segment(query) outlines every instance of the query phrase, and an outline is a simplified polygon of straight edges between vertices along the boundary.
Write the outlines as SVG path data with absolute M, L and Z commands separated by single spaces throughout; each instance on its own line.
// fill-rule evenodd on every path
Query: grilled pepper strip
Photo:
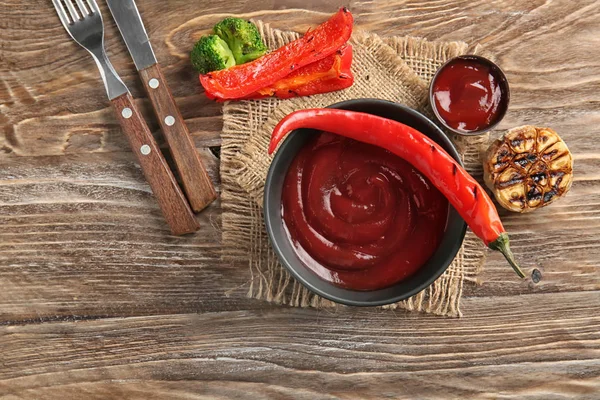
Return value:
M 352 55 L 352 45 L 346 44 L 333 54 L 325 58 L 305 66 L 295 71 L 281 80 L 278 81 L 271 86 L 260 90 L 244 98 L 247 99 L 257 99 L 274 96 L 283 99 L 301 96 L 305 96 L 341 90 L 350 87 L 354 81 L 354 77 L 351 71 Z
M 382 147 L 402 158 L 411 164 L 428 178 L 449 201 L 464 219 L 475 234 L 482 239 L 487 246 L 502 253 L 518 275 L 523 278 L 524 274 L 516 262 L 509 246 L 508 235 L 505 231 L 493 202 L 482 187 L 441 147 L 429 138 L 418 131 L 399 122 L 369 114 L 336 109 L 307 109 L 293 112 L 280 121 L 273 131 L 269 148 L 270 155 L 288 132 L 300 128 L 310 128 L 334 133 L 359 141 Z
M 336 52 L 350 37 L 352 30 L 353 18 L 348 8 L 343 8 L 327 21 L 316 28 L 308 32 L 302 37 L 282 47 L 251 62 L 212 72 L 200 76 L 200 81 L 205 90 L 208 97 L 226 100 L 242 98 L 269 86 L 290 74 L 294 70 L 324 58 Z

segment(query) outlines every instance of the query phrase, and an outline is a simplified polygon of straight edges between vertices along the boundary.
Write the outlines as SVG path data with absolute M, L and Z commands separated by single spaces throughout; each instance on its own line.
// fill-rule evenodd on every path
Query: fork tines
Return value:
M 97 4 L 95 0 L 52 0 L 54 5 L 61 20 L 65 25 L 70 25 L 86 18 L 86 16 L 90 16 L 99 11 Z M 76 8 L 74 3 L 76 2 L 77 8 Z

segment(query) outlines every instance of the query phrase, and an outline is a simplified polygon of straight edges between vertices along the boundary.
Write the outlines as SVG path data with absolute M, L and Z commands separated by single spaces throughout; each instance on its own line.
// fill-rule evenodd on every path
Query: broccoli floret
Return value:
M 192 65 L 199 73 L 204 74 L 209 72 L 228 68 L 235 65 L 235 59 L 226 42 L 216 35 L 202 36 L 196 43 L 193 48 L 190 56 Z
M 230 17 L 223 20 L 214 26 L 214 33 L 226 42 L 231 50 L 235 58 L 236 64 L 242 64 L 253 60 L 265 54 L 268 50 L 264 43 L 256 26 L 252 23 L 243 19 L 234 17 Z

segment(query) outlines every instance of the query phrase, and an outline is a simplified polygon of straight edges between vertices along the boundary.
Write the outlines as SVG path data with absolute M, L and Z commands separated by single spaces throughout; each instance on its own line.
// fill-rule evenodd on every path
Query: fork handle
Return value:
M 180 235 L 197 231 L 199 227 L 197 220 L 160 150 L 156 142 L 133 100 L 132 96 L 128 92 L 111 100 L 118 120 L 129 141 L 130 145 L 155 196 L 166 221 L 174 235 Z
M 193 210 L 199 212 L 215 200 L 217 196 L 214 187 L 206 170 L 199 156 L 183 118 L 175 102 L 166 80 L 158 63 L 139 71 L 143 84 L 150 99 L 168 145 L 186 195 Z

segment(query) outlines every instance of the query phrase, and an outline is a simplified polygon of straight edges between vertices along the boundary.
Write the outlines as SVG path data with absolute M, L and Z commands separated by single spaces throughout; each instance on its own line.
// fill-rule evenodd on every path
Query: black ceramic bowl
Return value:
M 463 241 L 466 229 L 465 222 L 454 209 L 450 207 L 446 231 L 439 247 L 429 260 L 412 276 L 405 280 L 386 288 L 372 291 L 360 291 L 344 289 L 323 280 L 306 267 L 297 256 L 285 231 L 281 211 L 282 188 L 286 173 L 293 159 L 309 138 L 318 131 L 308 129 L 300 129 L 290 133 L 280 147 L 273 160 L 266 181 L 264 191 L 264 210 L 266 227 L 274 249 L 281 262 L 295 278 L 310 290 L 323 297 L 341 304 L 356 306 L 374 306 L 387 304 L 399 301 L 414 295 L 426 288 L 445 271 L 455 257 Z M 357 99 L 334 104 L 329 107 L 364 112 L 399 121 L 416 129 L 430 137 L 441 146 L 460 163 L 459 154 L 444 133 L 430 120 L 416 111 L 392 102 L 374 99 Z

